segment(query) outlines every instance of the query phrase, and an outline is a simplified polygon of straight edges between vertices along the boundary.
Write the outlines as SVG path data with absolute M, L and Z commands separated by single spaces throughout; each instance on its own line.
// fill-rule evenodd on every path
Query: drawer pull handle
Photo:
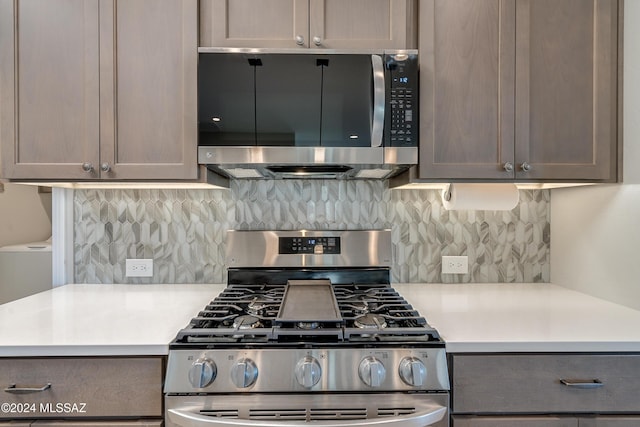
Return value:
M 42 392 L 52 387 L 52 383 L 48 383 L 43 386 L 38 388 L 24 387 L 16 387 L 16 384 L 12 384 L 8 387 L 4 389 L 5 392 L 15 394 L 26 394 L 33 393 Z
M 604 385 L 599 379 L 587 380 L 563 379 L 560 380 L 560 381 L 563 385 L 574 388 L 587 389 L 591 389 L 603 387 Z

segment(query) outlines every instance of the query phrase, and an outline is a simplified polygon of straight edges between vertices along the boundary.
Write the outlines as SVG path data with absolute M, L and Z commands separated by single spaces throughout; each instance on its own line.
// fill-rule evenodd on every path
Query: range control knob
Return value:
M 294 371 L 296 379 L 300 385 L 306 388 L 311 388 L 319 382 L 322 374 L 322 369 L 317 359 L 311 356 L 306 356 L 298 361 Z
M 217 368 L 215 364 L 212 360 L 205 358 L 200 358 L 193 363 L 188 373 L 189 381 L 194 388 L 203 388 L 208 386 L 215 380 L 217 373 Z
M 246 388 L 252 386 L 256 381 L 258 377 L 258 368 L 253 360 L 246 358 L 241 358 L 231 367 L 231 381 L 239 388 Z
M 358 371 L 360 379 L 367 385 L 371 387 L 380 387 L 384 381 L 386 373 L 385 367 L 381 361 L 374 357 L 368 356 L 361 360 Z
M 399 367 L 399 375 L 403 382 L 410 386 L 419 387 L 423 386 L 427 377 L 427 371 L 426 367 L 422 361 L 415 357 L 406 357 L 401 360 Z

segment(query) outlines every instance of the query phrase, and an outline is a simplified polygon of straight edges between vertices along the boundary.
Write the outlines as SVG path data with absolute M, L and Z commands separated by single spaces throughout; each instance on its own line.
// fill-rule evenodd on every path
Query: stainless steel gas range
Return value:
M 367 231 L 229 231 L 227 240 L 228 286 L 180 331 L 170 346 L 165 387 L 166 426 L 219 426 L 292 427 L 305 426 L 342 427 L 374 425 L 392 427 L 448 426 L 449 384 L 444 343 L 435 329 L 390 286 L 391 234 L 389 230 Z

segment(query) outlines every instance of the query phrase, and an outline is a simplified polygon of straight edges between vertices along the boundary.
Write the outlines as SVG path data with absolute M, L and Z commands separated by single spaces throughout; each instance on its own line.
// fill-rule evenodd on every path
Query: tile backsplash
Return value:
M 382 181 L 293 180 L 289 181 L 233 181 L 230 190 L 76 190 L 74 198 L 75 229 L 74 234 L 75 277 L 76 283 L 222 283 L 226 281 L 224 250 L 226 229 L 392 229 L 393 259 L 392 282 L 549 282 L 550 266 L 550 195 L 548 190 L 520 190 L 520 204 L 511 211 L 446 211 L 437 190 L 392 190 Z M 152 278 L 125 278 L 125 258 L 153 258 L 154 273 Z M 470 273 L 465 275 L 441 275 L 441 259 L 442 255 L 468 255 Z

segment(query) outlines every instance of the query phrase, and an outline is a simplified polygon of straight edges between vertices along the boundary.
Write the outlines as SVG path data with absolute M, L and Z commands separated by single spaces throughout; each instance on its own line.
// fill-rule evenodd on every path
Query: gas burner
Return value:
M 235 329 L 244 330 L 257 328 L 261 326 L 260 319 L 254 316 L 246 315 L 242 315 L 234 318 L 233 326 Z
M 256 298 L 256 299 L 252 300 L 247 306 L 247 312 L 252 315 L 258 315 L 265 309 L 274 305 L 273 303 L 268 301 L 260 300 Z
M 344 294 L 344 299 L 347 300 L 355 299 L 374 298 L 378 297 L 381 291 L 381 288 L 377 287 L 370 288 L 366 289 L 358 289 L 356 284 L 354 289 L 350 289 L 343 287 L 339 290 Z
M 345 308 L 346 307 L 349 308 L 356 312 L 360 314 L 365 314 L 369 312 L 369 305 L 367 301 L 362 300 L 360 301 L 356 301 L 350 302 L 343 304 Z
M 318 329 L 320 326 L 319 322 L 299 322 L 297 323 L 297 327 L 298 329 L 307 330 L 311 330 Z
M 387 327 L 387 324 L 383 316 L 369 313 L 359 317 L 355 319 L 354 324 L 357 327 L 363 329 L 382 329 Z
M 368 297 L 376 297 L 379 295 L 380 291 L 378 288 L 371 288 L 359 292 L 361 293 Z
M 281 300 L 282 299 L 283 291 L 282 289 L 270 289 L 266 290 L 255 292 L 255 295 L 260 297 L 260 298 L 266 302 L 270 301 L 273 302 L 277 302 Z

